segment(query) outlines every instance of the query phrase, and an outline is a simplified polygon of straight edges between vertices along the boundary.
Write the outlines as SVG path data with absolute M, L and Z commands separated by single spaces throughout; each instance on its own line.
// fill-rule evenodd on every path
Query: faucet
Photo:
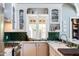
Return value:
M 63 42 L 62 38 L 61 37 L 65 36 L 66 40 L 66 44 L 68 45 L 68 39 L 66 34 L 62 34 L 61 33 L 60 38 L 62 41 Z

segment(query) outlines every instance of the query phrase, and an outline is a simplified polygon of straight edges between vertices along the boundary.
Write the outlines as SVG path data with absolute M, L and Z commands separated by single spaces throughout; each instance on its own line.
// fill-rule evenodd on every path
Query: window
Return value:
M 52 22 L 58 22 L 58 10 L 57 9 L 53 9 L 51 13 L 51 18 Z
M 24 25 L 24 20 L 23 16 L 24 12 L 23 10 L 19 10 L 19 28 L 22 29 L 23 29 Z

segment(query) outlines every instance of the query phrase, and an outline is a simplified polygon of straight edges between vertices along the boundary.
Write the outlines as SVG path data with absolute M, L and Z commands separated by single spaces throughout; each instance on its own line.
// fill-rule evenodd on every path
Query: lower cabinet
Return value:
M 24 56 L 36 56 L 36 45 L 33 43 L 26 43 L 22 45 L 21 51 L 21 55 Z
M 60 56 L 50 45 L 49 50 L 49 55 L 52 56 Z
M 38 49 L 37 53 L 38 51 L 38 56 L 48 56 L 49 54 L 49 48 L 47 43 L 38 43 Z
M 4 54 L 4 43 L 0 42 L 0 56 L 3 56 Z
M 23 45 L 22 43 L 21 54 L 23 56 L 48 56 L 49 54 L 49 49 L 48 51 L 49 48 L 47 43 L 24 43 Z

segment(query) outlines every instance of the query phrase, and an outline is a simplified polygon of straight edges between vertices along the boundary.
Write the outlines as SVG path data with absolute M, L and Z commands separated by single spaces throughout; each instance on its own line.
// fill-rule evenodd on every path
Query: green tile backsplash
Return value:
M 25 32 L 4 32 L 4 42 L 9 41 L 27 41 L 28 39 L 27 33 Z
M 4 42 L 11 41 L 28 41 L 29 40 L 27 34 L 27 32 L 4 32 Z M 59 32 L 48 32 L 48 40 L 53 40 L 51 41 L 55 40 L 59 40 Z
M 48 32 L 48 40 L 59 40 L 59 32 Z

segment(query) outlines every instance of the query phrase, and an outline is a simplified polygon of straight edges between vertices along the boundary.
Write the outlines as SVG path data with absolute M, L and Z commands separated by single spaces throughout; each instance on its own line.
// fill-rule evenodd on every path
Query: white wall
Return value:
M 4 16 L 8 19 L 12 19 L 12 12 L 13 12 L 12 8 L 12 4 L 10 3 L 5 3 L 4 14 Z
M 62 7 L 62 21 L 63 19 L 62 24 L 62 30 L 61 34 L 64 34 L 62 33 L 66 34 L 66 36 L 63 37 L 62 38 L 62 39 L 66 39 L 66 37 L 67 35 L 67 40 L 68 38 L 70 41 L 70 33 L 71 35 L 70 30 L 71 32 L 70 27 L 70 21 L 71 17 L 77 16 L 76 12 L 74 11 L 76 11 L 73 6 L 68 4 L 64 4 Z

